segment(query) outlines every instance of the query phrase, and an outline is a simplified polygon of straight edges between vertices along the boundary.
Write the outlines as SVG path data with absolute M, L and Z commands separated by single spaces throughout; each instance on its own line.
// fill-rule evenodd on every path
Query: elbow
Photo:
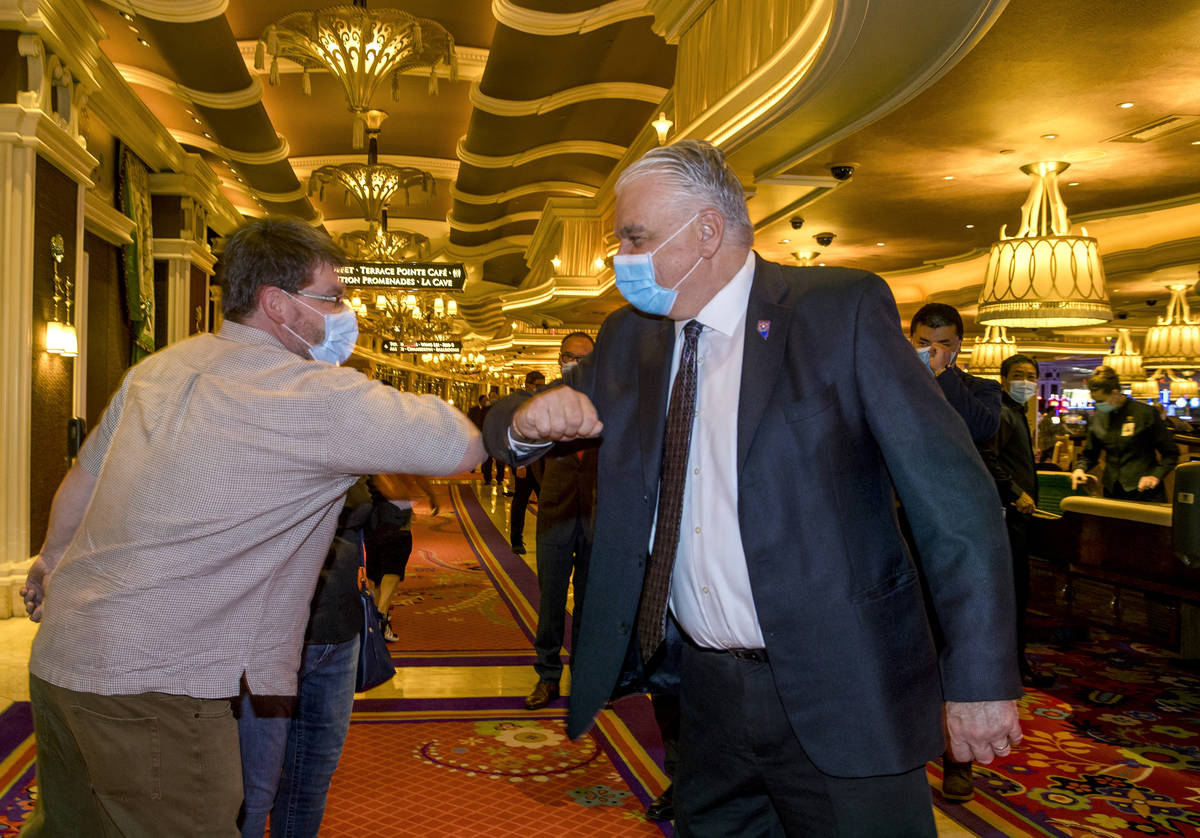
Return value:
M 469 438 L 466 452 L 454 473 L 459 473 L 467 472 L 479 466 L 486 457 L 481 435 L 477 429 L 472 428 L 472 432 Z

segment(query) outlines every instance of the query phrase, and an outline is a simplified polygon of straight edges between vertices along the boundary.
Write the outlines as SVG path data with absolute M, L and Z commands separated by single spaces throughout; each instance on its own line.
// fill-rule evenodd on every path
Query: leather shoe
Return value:
M 675 813 L 673 795 L 673 784 L 671 784 L 647 807 L 645 815 L 648 819 L 658 821 L 670 821 L 675 819 Z
M 523 555 L 527 553 L 526 548 L 522 541 L 517 541 L 512 544 L 512 549 L 513 553 L 519 555 Z
M 974 797 L 974 790 L 972 774 L 972 763 L 968 762 L 964 763 L 956 762 L 943 758 L 943 779 L 942 794 L 947 801 L 956 802 L 968 802 Z
M 560 696 L 560 690 L 558 681 L 539 681 L 533 690 L 525 699 L 525 709 L 530 710 L 536 710 L 541 709 Z

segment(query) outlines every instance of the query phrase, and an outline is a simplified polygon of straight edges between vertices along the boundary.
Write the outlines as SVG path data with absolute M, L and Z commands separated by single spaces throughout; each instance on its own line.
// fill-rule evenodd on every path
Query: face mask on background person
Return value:
M 670 312 L 678 295 L 677 289 L 694 271 L 704 258 L 699 257 L 690 270 L 670 288 L 665 288 L 656 281 L 653 256 L 698 217 L 698 212 L 650 252 L 635 254 L 618 254 L 612 258 L 617 289 L 629 303 L 639 310 L 648 314 L 665 316 Z
M 358 325 L 356 313 L 344 305 L 340 311 L 334 314 L 324 314 L 300 299 L 294 294 L 288 294 L 298 302 L 322 317 L 324 324 L 324 338 L 318 345 L 309 344 L 306 340 L 285 324 L 284 328 L 308 346 L 311 358 L 337 365 L 344 363 L 352 354 L 358 337 Z
M 1112 413 L 1116 408 L 1116 406 L 1106 401 L 1098 401 L 1096 404 L 1096 411 L 1103 413 Z
M 931 347 L 929 346 L 916 348 L 916 353 L 925 366 L 932 372 L 931 365 Z
M 1037 393 L 1037 383 L 1032 381 L 1018 380 L 1010 383 L 1008 391 L 1011 398 L 1021 404 L 1024 404 Z

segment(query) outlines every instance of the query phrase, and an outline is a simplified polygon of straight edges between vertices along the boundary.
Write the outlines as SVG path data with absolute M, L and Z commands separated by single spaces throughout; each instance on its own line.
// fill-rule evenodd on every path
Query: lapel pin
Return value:
M 759 320 L 757 323 L 757 331 L 764 340 L 768 339 L 770 330 L 771 322 L 770 320 Z

